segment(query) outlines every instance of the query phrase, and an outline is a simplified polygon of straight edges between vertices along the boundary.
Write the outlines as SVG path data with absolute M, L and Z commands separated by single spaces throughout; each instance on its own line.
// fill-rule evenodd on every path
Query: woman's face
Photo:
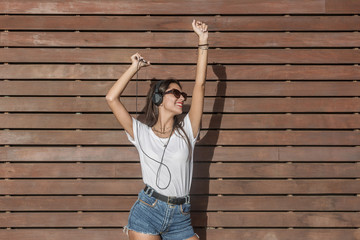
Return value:
M 170 111 L 176 115 L 181 114 L 184 102 L 184 98 L 181 94 L 179 98 L 177 98 L 173 95 L 175 94 L 169 93 L 170 94 L 165 94 L 163 97 L 163 103 L 162 103 L 164 110 Z M 180 91 L 181 92 L 182 90 L 179 85 L 178 85 L 175 83 L 171 83 L 168 88 L 165 92 L 170 91 L 168 90 L 176 89 Z

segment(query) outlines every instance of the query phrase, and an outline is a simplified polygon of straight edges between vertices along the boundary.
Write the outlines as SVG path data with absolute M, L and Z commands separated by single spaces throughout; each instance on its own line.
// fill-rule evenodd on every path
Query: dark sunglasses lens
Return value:
M 184 98 L 184 100 L 185 102 L 187 98 L 187 94 L 184 92 L 181 93 Z
M 172 90 L 174 95 L 176 98 L 180 98 L 180 96 L 181 92 L 179 90 L 175 89 Z
M 187 94 L 184 92 L 180 92 L 179 90 L 175 89 L 173 89 L 173 93 L 176 98 L 180 98 L 180 96 L 181 94 L 184 98 L 184 102 L 187 98 Z

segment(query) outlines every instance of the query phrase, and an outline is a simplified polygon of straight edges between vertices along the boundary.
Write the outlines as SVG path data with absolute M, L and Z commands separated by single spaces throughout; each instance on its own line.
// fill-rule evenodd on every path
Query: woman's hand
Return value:
M 193 29 L 198 36 L 199 38 L 199 43 L 202 44 L 207 43 L 208 37 L 208 33 L 207 28 L 208 30 L 208 25 L 200 21 L 196 21 L 195 18 L 192 23 L 192 25 Z
M 138 53 L 137 53 L 131 56 L 132 64 L 132 65 L 138 67 L 136 68 L 146 67 L 150 65 L 150 61 L 145 61 L 142 56 Z

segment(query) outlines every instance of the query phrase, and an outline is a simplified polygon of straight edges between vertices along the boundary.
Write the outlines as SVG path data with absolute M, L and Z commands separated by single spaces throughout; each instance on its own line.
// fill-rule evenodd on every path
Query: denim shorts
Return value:
M 196 235 L 191 224 L 190 213 L 190 203 L 186 203 L 178 205 L 169 204 L 146 194 L 142 189 L 138 195 L 138 199 L 131 208 L 128 220 L 128 225 L 124 227 L 124 231 L 126 234 L 128 230 L 132 230 L 136 232 L 153 235 L 160 235 L 163 240 L 182 240 L 187 239 Z

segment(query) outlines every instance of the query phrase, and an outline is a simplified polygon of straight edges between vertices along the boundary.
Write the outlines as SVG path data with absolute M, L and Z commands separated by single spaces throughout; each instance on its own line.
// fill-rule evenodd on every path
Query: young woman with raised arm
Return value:
M 179 116 L 182 112 L 183 105 L 187 98 L 187 94 L 183 92 L 180 83 L 174 79 L 170 79 L 159 81 L 151 87 L 148 93 L 145 109 L 145 120 L 141 122 L 131 116 L 121 102 L 120 97 L 130 80 L 140 68 L 150 66 L 150 61 L 146 61 L 137 53 L 131 56 L 132 64 L 108 92 L 106 96 L 107 103 L 124 129 L 129 141 L 136 147 L 139 153 L 143 181 L 146 187 L 140 190 L 137 200 L 131 208 L 128 221 L 128 225 L 124 227 L 124 232 L 128 233 L 129 240 L 168 240 L 199 239 L 191 224 L 190 213 L 190 198 L 189 194 L 192 180 L 193 162 L 193 152 L 196 141 L 199 135 L 204 102 L 205 83 L 207 64 L 208 36 L 207 24 L 193 20 L 192 26 L 199 39 L 196 75 L 190 110 L 182 120 Z

